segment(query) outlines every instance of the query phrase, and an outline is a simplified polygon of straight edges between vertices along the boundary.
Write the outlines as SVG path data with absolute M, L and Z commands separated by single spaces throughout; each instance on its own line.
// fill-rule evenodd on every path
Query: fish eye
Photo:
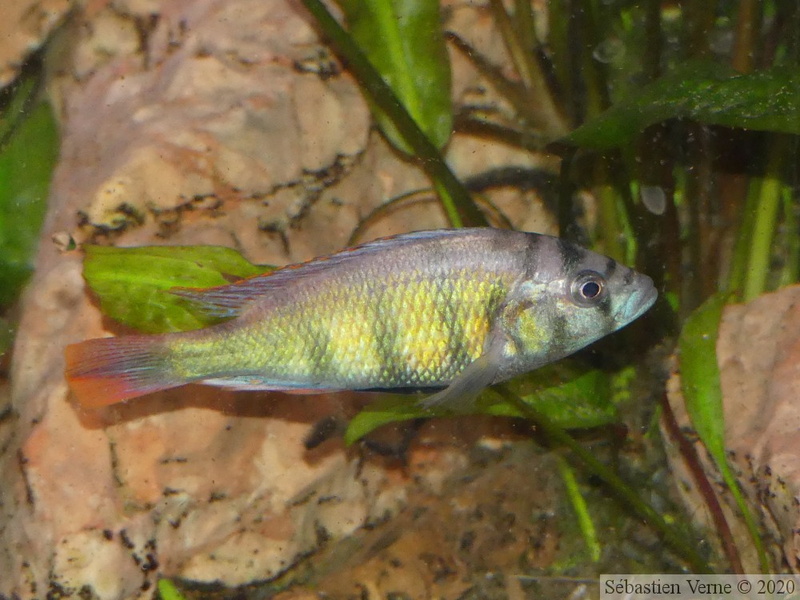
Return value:
M 572 298 L 578 306 L 588 307 L 596 305 L 605 295 L 606 285 L 605 277 L 594 271 L 583 271 L 576 276 L 573 281 L 571 287 L 571 292 Z

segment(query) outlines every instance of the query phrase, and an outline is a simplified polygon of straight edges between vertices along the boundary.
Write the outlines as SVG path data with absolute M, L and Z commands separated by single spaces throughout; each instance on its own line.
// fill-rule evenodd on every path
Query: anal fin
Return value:
M 288 394 L 309 395 L 313 394 L 334 393 L 342 390 L 317 387 L 301 384 L 293 385 L 285 383 L 254 376 L 243 375 L 241 376 L 218 377 L 201 380 L 200 383 L 223 388 L 233 391 L 274 391 Z

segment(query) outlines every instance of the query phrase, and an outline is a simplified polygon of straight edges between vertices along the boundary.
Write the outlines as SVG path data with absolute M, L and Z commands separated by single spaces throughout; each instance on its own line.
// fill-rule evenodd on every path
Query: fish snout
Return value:
M 649 276 L 642 274 L 637 274 L 636 279 L 632 285 L 632 288 L 626 300 L 620 306 L 616 318 L 622 324 L 630 322 L 637 319 L 645 313 L 654 303 L 657 298 L 658 293 L 653 281 Z

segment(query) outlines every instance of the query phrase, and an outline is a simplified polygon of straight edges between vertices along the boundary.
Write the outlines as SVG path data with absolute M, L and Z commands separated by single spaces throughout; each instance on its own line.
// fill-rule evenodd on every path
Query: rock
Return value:
M 15 0 L 0 3 L 0 88 L 8 85 L 19 73 L 22 66 L 29 55 L 41 46 L 53 30 L 62 20 L 74 3 L 69 0 Z

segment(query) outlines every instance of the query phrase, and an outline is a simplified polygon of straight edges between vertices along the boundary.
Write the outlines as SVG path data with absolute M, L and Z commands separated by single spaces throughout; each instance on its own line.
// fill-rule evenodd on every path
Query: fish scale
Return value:
M 301 297 L 293 306 L 283 308 L 261 322 L 258 335 L 229 341 L 239 354 L 250 345 L 254 348 L 249 357 L 260 356 L 255 368 L 274 377 L 324 379 L 343 386 L 406 387 L 431 384 L 453 376 L 479 355 L 490 324 L 490 314 L 504 291 L 501 286 L 473 280 L 451 286 L 410 273 L 390 279 L 382 294 L 373 294 L 374 281 L 340 282 L 342 286 L 320 294 Z M 487 303 L 483 295 L 493 288 L 496 299 Z M 336 331 L 337 343 L 331 344 L 331 331 Z M 454 279 L 460 281 L 465 274 L 457 273 Z

